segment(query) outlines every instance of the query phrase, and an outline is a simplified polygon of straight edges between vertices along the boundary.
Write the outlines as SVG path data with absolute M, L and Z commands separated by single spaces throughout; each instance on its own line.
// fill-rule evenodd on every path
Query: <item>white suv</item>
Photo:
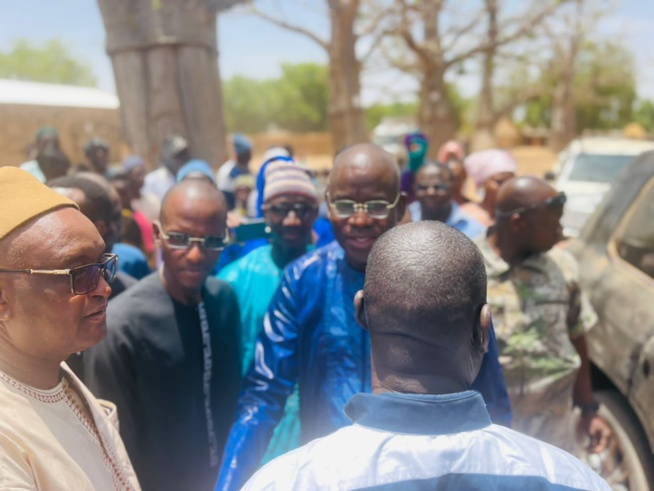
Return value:
M 637 156 L 646 151 L 654 150 L 654 142 L 619 138 L 607 138 L 593 137 L 574 140 L 560 154 L 554 171 L 558 178 L 555 186 L 566 193 L 567 197 L 562 223 L 565 237 L 577 237 L 588 219 L 609 189 L 622 169 Z

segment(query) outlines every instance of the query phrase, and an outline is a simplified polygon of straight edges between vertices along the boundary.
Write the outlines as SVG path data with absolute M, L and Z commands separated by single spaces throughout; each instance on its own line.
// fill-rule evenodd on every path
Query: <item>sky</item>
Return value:
M 105 50 L 104 28 L 97 3 L 92 0 L 65 0 L 56 2 L 45 0 L 0 0 L 0 51 L 8 51 L 17 39 L 25 38 L 35 43 L 42 43 L 54 38 L 62 40 L 79 59 L 89 64 L 98 79 L 100 88 L 116 92 L 111 65 Z M 279 76 L 281 63 L 316 62 L 327 63 L 325 50 L 304 36 L 286 31 L 250 14 L 240 7 L 219 15 L 218 28 L 221 73 L 224 78 L 240 75 L 261 79 Z M 603 37 L 620 41 L 635 53 L 637 69 L 637 89 L 640 97 L 654 99 L 654 52 L 650 49 L 654 42 L 654 2 L 650 0 L 612 0 L 613 9 L 598 28 Z M 412 99 L 417 85 L 411 77 L 390 70 L 369 69 L 364 71 L 362 78 L 362 98 L 365 105 L 381 102 Z M 269 11 L 301 24 L 324 37 L 328 31 L 327 16 L 319 9 L 322 2 L 315 0 L 265 0 L 257 4 Z M 477 90 L 476 76 L 458 80 L 460 90 L 467 96 L 473 96 Z

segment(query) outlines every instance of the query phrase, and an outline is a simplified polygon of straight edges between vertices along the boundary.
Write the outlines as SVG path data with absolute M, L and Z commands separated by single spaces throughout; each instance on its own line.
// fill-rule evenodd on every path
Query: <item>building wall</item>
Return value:
M 0 104 L 0 166 L 8 165 L 17 166 L 26 161 L 26 150 L 29 144 L 33 142 L 37 130 L 44 126 L 52 126 L 59 132 L 62 150 L 66 153 L 74 166 L 85 161 L 83 147 L 87 140 L 93 137 L 100 137 L 110 144 L 110 162 L 120 161 L 128 152 L 121 140 L 118 109 L 83 108 L 8 104 Z

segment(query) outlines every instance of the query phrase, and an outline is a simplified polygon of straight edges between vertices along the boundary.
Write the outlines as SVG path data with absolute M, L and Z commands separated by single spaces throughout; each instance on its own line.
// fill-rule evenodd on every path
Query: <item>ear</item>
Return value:
M 94 223 L 99 233 L 102 237 L 104 237 L 108 230 L 108 226 L 104 220 L 99 220 L 95 222 Z
M 525 224 L 522 215 L 518 213 L 515 213 L 509 217 L 508 222 L 509 228 L 512 232 L 517 233 L 523 231 Z
M 487 352 L 490 339 L 490 328 L 492 323 L 490 306 L 488 304 L 484 304 L 481 309 L 480 314 L 478 327 L 475 331 L 474 336 L 474 341 L 475 345 L 481 352 L 485 353 Z
M 0 322 L 9 320 L 11 316 L 11 312 L 9 298 L 9 290 L 7 284 L 0 282 Z
M 354 302 L 355 316 L 357 322 L 363 329 L 368 330 L 368 326 L 367 317 L 365 311 L 365 305 L 364 294 L 363 290 L 359 290 L 356 294 L 354 298 Z
M 155 220 L 152 224 L 153 234 L 155 245 L 155 246 L 159 248 L 162 247 L 161 232 L 161 226 L 159 222 Z

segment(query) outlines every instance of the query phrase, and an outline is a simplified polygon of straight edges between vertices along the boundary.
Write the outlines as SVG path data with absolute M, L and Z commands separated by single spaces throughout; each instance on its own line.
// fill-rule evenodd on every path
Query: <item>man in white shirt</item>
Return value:
M 161 161 L 161 167 L 152 171 L 145 176 L 144 183 L 142 190 L 142 194 L 152 194 L 161 202 L 167 191 L 175 185 L 177 173 L 181 167 L 190 160 L 190 154 L 188 142 L 185 138 L 176 135 L 166 138 L 162 146 L 160 157 Z
M 483 257 L 473 242 L 458 231 L 437 221 L 423 221 L 393 228 L 377 239 L 368 258 L 364 288 L 356 294 L 354 302 L 357 320 L 370 333 L 372 394 L 357 394 L 348 402 L 345 411 L 354 424 L 278 458 L 259 471 L 245 486 L 245 490 L 365 489 L 386 490 L 414 489 L 517 490 L 609 490 L 608 485 L 579 460 L 564 451 L 504 427 L 492 424 L 481 395 L 469 389 L 478 372 L 489 342 L 490 310 L 486 302 L 486 279 Z
M 106 308 L 111 289 L 108 284 L 116 274 L 116 255 L 104 254 L 105 244 L 95 226 L 81 213 L 73 202 L 47 187 L 23 170 L 7 167 L 0 169 L 0 489 L 87 490 L 140 490 L 131 464 L 118 433 L 115 406 L 109 404 L 101 405 L 63 362 L 70 355 L 95 345 L 106 335 Z

